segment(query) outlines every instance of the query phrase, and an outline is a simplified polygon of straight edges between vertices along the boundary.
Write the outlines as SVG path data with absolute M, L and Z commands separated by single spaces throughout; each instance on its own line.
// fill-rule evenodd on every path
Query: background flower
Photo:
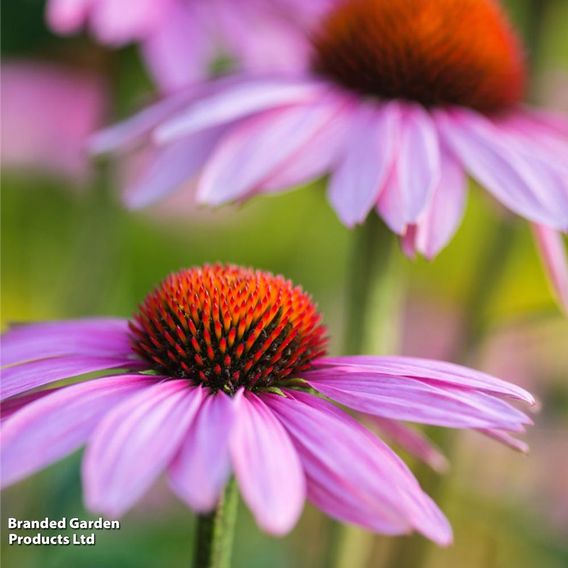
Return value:
M 182 181 L 197 176 L 197 198 L 203 203 L 215 205 L 288 190 L 329 174 L 328 195 L 332 206 L 343 223 L 350 227 L 363 222 L 373 209 L 400 238 L 405 252 L 433 258 L 448 243 L 461 223 L 467 198 L 467 173 L 508 209 L 535 224 L 540 248 L 559 300 L 565 305 L 568 267 L 560 238 L 549 231 L 568 231 L 568 172 L 565 165 L 568 152 L 568 118 L 521 106 L 526 74 L 522 48 L 499 6 L 491 0 L 464 2 L 458 6 L 451 2 L 364 0 L 355 2 L 336 2 L 302 40 L 314 48 L 303 75 L 275 71 L 266 75 L 244 76 L 205 85 L 200 90 L 160 102 L 129 121 L 102 133 L 92 140 L 95 152 L 122 148 L 138 140 L 158 146 L 159 154 L 129 201 L 130 206 L 145 206 L 172 192 Z M 445 35 L 447 29 L 456 29 L 451 36 Z

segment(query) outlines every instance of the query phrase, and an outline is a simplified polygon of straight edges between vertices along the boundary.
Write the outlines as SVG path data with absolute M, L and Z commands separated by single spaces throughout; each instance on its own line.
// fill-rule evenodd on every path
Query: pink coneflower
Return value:
M 176 89 L 212 75 L 216 67 L 233 65 L 243 69 L 261 71 L 277 69 L 290 71 L 305 61 L 309 46 L 299 39 L 303 29 L 330 0 L 310 0 L 310 7 L 301 6 L 301 0 L 280 0 L 276 3 L 265 0 L 139 0 L 133 1 L 115 0 L 49 0 L 47 7 L 47 19 L 51 29 L 60 34 L 77 33 L 86 23 L 98 41 L 115 47 L 131 42 L 139 42 L 145 60 L 159 85 L 167 90 Z
M 212 511 L 228 478 L 234 474 L 244 500 L 265 531 L 281 535 L 294 527 L 306 498 L 332 517 L 392 536 L 417 530 L 441 545 L 451 542 L 451 530 L 444 516 L 419 486 L 409 469 L 384 443 L 328 399 L 381 419 L 404 436 L 404 421 L 478 430 L 517 448 L 520 443 L 509 434 L 522 432 L 531 419 L 504 400 L 511 399 L 533 404 L 534 398 L 521 388 L 479 372 L 448 363 L 402 357 L 325 357 L 327 334 L 311 297 L 283 277 L 240 267 L 218 265 L 187 269 L 170 275 L 145 299 L 131 320 L 95 319 L 15 326 L 3 337 L 3 403 L 2 447 L 3 485 L 15 482 L 86 444 L 83 466 L 85 501 L 90 510 L 115 517 L 129 509 L 165 471 L 174 492 L 196 512 Z M 87 373 L 100 373 L 101 377 L 48 390 L 38 388 Z
M 108 130 L 93 140 L 94 151 L 107 151 L 137 140 L 154 143 L 161 152 L 131 198 L 130 206 L 144 206 L 165 196 L 185 179 L 196 176 L 198 201 L 213 205 L 247 199 L 256 194 L 279 192 L 329 174 L 328 198 L 342 222 L 350 227 L 362 222 L 373 209 L 401 239 L 407 254 L 434 257 L 449 241 L 462 220 L 467 194 L 467 173 L 508 209 L 535 224 L 548 269 L 560 297 L 567 301 L 568 275 L 558 231 L 568 230 L 568 120 L 562 116 L 538 111 L 520 104 L 525 82 L 524 56 L 518 41 L 496 1 L 489 0 L 354 0 L 334 2 L 309 35 L 312 48 L 307 73 L 298 76 L 279 72 L 268 76 L 242 77 L 210 84 L 197 93 L 159 103 L 126 123 Z

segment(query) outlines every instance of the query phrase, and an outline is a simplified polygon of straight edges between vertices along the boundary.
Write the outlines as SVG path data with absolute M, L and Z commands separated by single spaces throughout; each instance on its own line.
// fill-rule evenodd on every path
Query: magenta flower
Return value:
M 540 237 L 537 241 L 558 294 L 567 306 L 568 284 L 565 255 L 556 232 L 568 230 L 568 118 L 522 106 L 525 71 L 522 50 L 502 11 L 493 0 L 355 0 L 334 2 L 305 38 L 312 48 L 304 74 L 278 73 L 209 83 L 196 92 L 163 101 L 125 123 L 100 134 L 93 141 L 94 151 L 108 151 L 139 140 L 151 143 L 160 153 L 129 199 L 129 205 L 139 208 L 162 198 L 189 178 L 196 177 L 198 201 L 212 205 L 247 199 L 259 193 L 277 193 L 329 174 L 328 197 L 340 220 L 349 228 L 363 221 L 373 209 L 402 240 L 407 255 L 421 254 L 431 259 L 449 242 L 462 220 L 467 196 L 467 173 L 505 207 L 533 223 Z
M 448 363 L 402 357 L 325 357 L 326 332 L 310 296 L 280 276 L 238 267 L 217 265 L 184 270 L 169 276 L 158 288 L 149 294 L 131 320 L 94 319 L 16 326 L 3 336 L 2 420 L 2 484 L 9 485 L 87 444 L 83 465 L 84 492 L 87 508 L 116 518 L 130 508 L 149 488 L 161 473 L 166 472 L 173 491 L 195 511 L 212 511 L 229 476 L 235 475 L 242 495 L 261 527 L 272 534 L 284 534 L 296 524 L 306 498 L 331 517 L 389 535 L 418 531 L 443 546 L 452 540 L 448 521 L 420 487 L 408 468 L 382 441 L 326 398 L 380 419 L 384 426 L 411 445 L 420 446 L 402 421 L 478 430 L 517 448 L 521 444 L 510 435 L 522 432 L 531 419 L 505 401 L 509 399 L 534 404 L 533 396 L 521 388 L 479 372 Z M 49 389 L 43 387 L 88 373 L 98 373 L 101 377 Z
M 290 71 L 297 68 L 306 60 L 308 45 L 300 39 L 304 28 L 330 0 L 311 0 L 308 8 L 299 0 L 281 0 L 274 2 L 262 0 L 139 0 L 128 2 L 121 0 L 49 0 L 47 7 L 47 19 L 51 29 L 60 34 L 75 33 L 87 23 L 98 41 L 113 46 L 134 42 L 140 43 L 145 61 L 160 86 L 167 90 L 173 90 L 209 76 L 218 62 L 226 59 L 244 69 L 260 71 L 279 69 Z

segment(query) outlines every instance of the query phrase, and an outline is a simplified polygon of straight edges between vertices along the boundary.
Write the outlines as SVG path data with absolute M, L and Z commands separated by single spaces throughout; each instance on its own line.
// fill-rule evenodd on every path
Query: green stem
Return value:
M 353 243 L 348 270 L 345 323 L 344 344 L 343 352 L 347 355 L 353 355 L 365 353 L 386 353 L 396 351 L 399 337 L 399 309 L 402 296 L 402 287 L 400 283 L 402 275 L 402 266 L 399 261 L 401 257 L 396 238 L 388 228 L 375 215 L 371 215 L 364 224 L 354 231 Z M 352 568 L 366 565 L 373 543 L 373 536 L 353 527 L 348 527 L 330 519 L 327 529 L 327 545 L 322 564 L 323 568 Z
M 471 363 L 479 349 L 487 330 L 487 306 L 501 282 L 508 259 L 514 247 L 515 238 L 515 225 L 508 215 L 494 225 L 483 245 L 474 279 L 465 299 L 463 313 L 464 325 L 451 359 L 463 364 Z M 394 544 L 387 563 L 388 568 L 419 568 L 426 565 L 429 555 L 434 545 L 420 535 L 413 535 L 406 538 L 400 538 Z M 422 464 L 414 471 L 425 492 L 431 496 L 441 506 L 445 500 L 448 488 L 445 477 L 433 472 L 426 464 Z M 459 432 L 452 429 L 428 429 L 428 434 L 443 451 L 450 461 L 455 449 Z
M 398 345 L 399 329 L 398 313 L 403 291 L 400 282 L 402 275 L 402 266 L 399 261 L 400 255 L 396 239 L 392 232 L 373 214 L 363 225 L 355 230 L 354 241 L 348 275 L 344 345 L 344 354 L 351 355 L 366 353 L 385 353 L 395 351 Z
M 218 506 L 214 511 L 208 514 L 198 516 L 193 568 L 229 568 L 231 561 L 231 556 L 238 503 L 238 491 L 235 480 L 231 479 L 228 483 Z

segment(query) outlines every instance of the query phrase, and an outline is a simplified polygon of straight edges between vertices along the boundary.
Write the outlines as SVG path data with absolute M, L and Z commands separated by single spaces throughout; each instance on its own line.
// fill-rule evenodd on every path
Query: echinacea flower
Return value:
M 143 56 L 152 74 L 162 88 L 171 91 L 208 77 L 220 66 L 234 65 L 242 69 L 262 71 L 280 69 L 289 71 L 296 68 L 306 59 L 308 46 L 299 39 L 304 28 L 330 0 L 310 0 L 310 6 L 301 8 L 300 0 L 280 0 L 276 3 L 265 0 L 138 0 L 126 2 L 122 0 L 49 0 L 47 6 L 48 25 L 57 33 L 66 34 L 78 32 L 86 23 L 98 41 L 111 46 L 118 46 L 133 42 L 140 43 Z
M 137 141 L 152 144 L 160 153 L 128 200 L 131 207 L 145 206 L 173 191 L 185 180 L 195 177 L 197 201 L 211 205 L 243 200 L 260 193 L 277 193 L 329 174 L 328 197 L 341 222 L 350 227 L 362 222 L 373 209 L 401 239 L 406 254 L 433 257 L 450 241 L 462 219 L 467 195 L 467 173 L 508 209 L 533 223 L 553 285 L 568 308 L 568 280 L 565 257 L 558 231 L 568 231 L 568 118 L 522 105 L 526 71 L 522 48 L 499 5 L 493 0 L 335 0 L 303 39 L 312 46 L 305 74 L 275 72 L 265 76 L 242 76 L 207 84 L 198 93 L 167 99 L 123 124 L 102 133 L 93 140 L 94 151 L 109 151 Z
M 449 363 L 403 357 L 325 357 L 327 334 L 311 297 L 283 277 L 235 266 L 216 265 L 187 269 L 170 275 L 147 296 L 132 319 L 89 319 L 15 326 L 4 335 L 2 344 L 3 372 L 1 391 L 3 410 L 1 458 L 4 485 L 12 484 L 86 444 L 82 470 L 86 505 L 93 511 L 115 517 L 124 513 L 144 494 L 160 474 L 166 471 L 173 491 L 195 511 L 212 511 L 228 478 L 234 474 L 243 497 L 262 529 L 274 534 L 284 534 L 295 525 L 306 498 L 330 516 L 381 533 L 395 535 L 417 530 L 441 545 L 451 542 L 451 529 L 443 514 L 423 491 L 405 464 L 381 440 L 329 400 L 380 418 L 404 435 L 404 421 L 478 430 L 517 448 L 520 443 L 509 434 L 522 432 L 531 419 L 505 401 L 535 402 L 527 391 L 491 376 Z M 62 386 L 52 384 L 88 373 L 99 373 L 100 377 Z

